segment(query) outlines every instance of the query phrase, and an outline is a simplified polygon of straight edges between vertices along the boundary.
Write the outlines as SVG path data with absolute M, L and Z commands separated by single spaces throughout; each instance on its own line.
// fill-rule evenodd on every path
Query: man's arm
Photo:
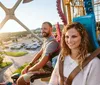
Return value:
M 49 57 L 50 53 L 52 53 L 56 48 L 57 50 L 58 44 L 54 41 L 52 42 L 50 42 L 46 47 L 42 55 L 41 60 L 28 70 L 30 71 L 34 71 L 38 70 L 44 66 L 45 64 L 46 66 L 46 64 L 50 59 L 50 55 Z
M 27 72 L 28 72 L 28 70 L 35 64 L 35 60 L 36 61 L 40 58 L 42 53 L 42 48 L 34 57 L 32 61 L 21 71 L 21 74 L 23 74 Z
M 30 63 L 30 65 L 34 64 L 41 56 L 43 51 L 42 48 L 34 57 Z
M 42 59 L 27 71 L 31 72 L 36 71 L 43 67 L 49 60 L 49 57 L 48 56 L 44 56 L 41 58 Z

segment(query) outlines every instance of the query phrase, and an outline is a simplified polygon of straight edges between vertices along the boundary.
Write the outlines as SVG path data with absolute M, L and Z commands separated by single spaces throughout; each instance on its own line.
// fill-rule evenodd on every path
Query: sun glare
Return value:
M 8 21 L 7 21 L 5 25 L 4 25 L 2 29 L 1 27 L 0 33 L 5 32 L 11 32 L 24 31 L 25 29 L 16 22 L 14 20 L 10 20 Z

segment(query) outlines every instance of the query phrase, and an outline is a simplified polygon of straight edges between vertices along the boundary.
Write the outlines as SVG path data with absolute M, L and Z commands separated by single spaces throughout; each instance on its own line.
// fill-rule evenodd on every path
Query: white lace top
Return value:
M 95 58 L 91 61 L 90 62 L 83 70 L 79 73 L 78 74 L 74 79 L 72 83 L 72 85 L 100 85 L 100 59 L 98 59 L 97 57 Z M 66 56 L 64 62 L 64 68 L 63 73 L 65 77 L 68 77 L 69 75 L 78 64 L 77 65 L 76 61 L 73 60 L 70 56 Z M 59 85 L 59 77 L 60 79 L 59 74 L 59 70 L 58 72 L 59 68 L 58 70 L 59 61 L 58 63 L 59 60 L 58 60 L 55 67 L 51 77 L 50 81 L 48 85 Z

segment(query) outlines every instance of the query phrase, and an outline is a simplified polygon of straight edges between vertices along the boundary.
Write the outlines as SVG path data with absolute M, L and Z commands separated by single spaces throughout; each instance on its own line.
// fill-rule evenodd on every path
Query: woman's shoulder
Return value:
M 88 72 L 91 68 L 91 72 L 93 70 L 99 70 L 100 72 L 100 59 L 97 57 L 96 57 L 92 59 L 85 68 L 88 69 Z
M 100 59 L 97 57 L 96 57 L 91 61 L 94 62 L 100 62 Z
M 92 63 L 94 67 L 96 64 L 96 66 L 100 66 L 100 59 L 97 57 L 96 57 L 90 61 L 91 65 Z
M 97 56 L 93 58 L 90 62 L 93 63 L 100 63 L 100 60 Z M 90 53 L 88 53 L 87 56 L 88 57 L 92 54 Z

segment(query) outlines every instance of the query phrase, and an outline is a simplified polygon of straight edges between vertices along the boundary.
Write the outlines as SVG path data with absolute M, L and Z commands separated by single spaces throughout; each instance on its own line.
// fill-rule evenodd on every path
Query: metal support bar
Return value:
M 30 30 L 29 31 L 28 27 L 25 26 L 19 19 L 14 16 L 13 15 L 13 19 L 18 23 L 29 32 L 36 38 L 40 41 L 42 42 L 42 40 L 38 37 Z
M 22 0 L 18 0 L 12 8 L 10 9 L 6 8 L 0 1 L 0 7 L 5 11 L 6 15 L 6 16 L 0 24 L 0 30 L 9 19 L 13 19 L 18 23 L 24 28 L 28 31 L 36 38 L 40 41 L 43 42 L 40 38 L 35 35 L 32 31 L 28 29 L 29 28 L 25 26 L 20 20 L 15 17 L 14 13 L 17 7 L 18 7 Z

